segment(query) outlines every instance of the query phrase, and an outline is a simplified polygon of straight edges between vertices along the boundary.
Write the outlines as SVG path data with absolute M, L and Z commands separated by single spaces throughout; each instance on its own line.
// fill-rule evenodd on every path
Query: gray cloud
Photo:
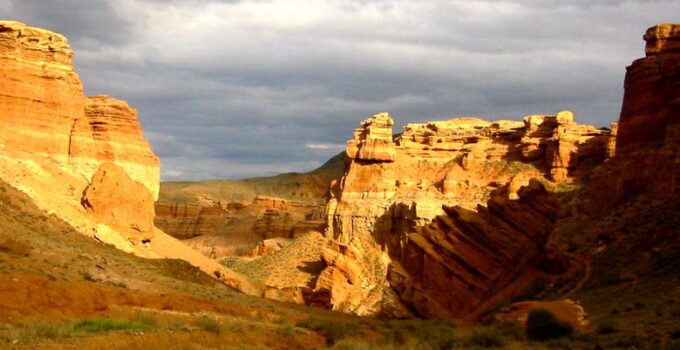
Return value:
M 58 31 L 71 36 L 79 72 L 89 94 L 107 93 L 127 100 L 138 109 L 147 135 L 162 160 L 165 179 L 192 179 L 251 176 L 314 168 L 339 151 L 359 121 L 377 112 L 390 111 L 400 124 L 469 115 L 493 119 L 518 119 L 527 114 L 552 113 L 571 108 L 580 121 L 603 126 L 618 118 L 625 66 L 643 54 L 642 32 L 655 23 L 673 21 L 680 8 L 676 1 L 540 1 L 518 0 L 496 1 L 393 1 L 369 0 L 301 1 L 138 0 L 76 1 L 0 0 L 0 10 L 11 18 Z
M 63 34 L 68 36 L 76 48 L 85 47 L 122 44 L 129 41 L 134 34 L 135 20 L 136 15 L 122 12 L 117 8 L 115 1 L 99 0 L 60 0 L 56 1 L 24 0 L 0 0 L 0 8 L 13 19 L 35 26 L 56 30 Z

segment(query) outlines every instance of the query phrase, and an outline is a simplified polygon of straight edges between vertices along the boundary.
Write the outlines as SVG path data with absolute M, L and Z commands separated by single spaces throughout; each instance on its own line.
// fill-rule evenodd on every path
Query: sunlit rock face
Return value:
M 523 122 L 507 121 L 490 122 L 472 117 L 406 125 L 400 134 L 387 143 L 384 137 L 393 124 L 392 117 L 383 113 L 363 121 L 354 138 L 348 142 L 347 153 L 350 157 L 345 176 L 331 187 L 332 196 L 327 207 L 327 236 L 336 243 L 322 255 L 328 267 L 317 281 L 315 302 L 325 297 L 327 307 L 365 315 L 385 314 L 398 318 L 414 313 L 424 316 L 445 317 L 473 313 L 482 300 L 469 303 L 468 309 L 462 308 L 462 301 L 469 296 L 465 290 L 476 286 L 485 292 L 479 295 L 493 295 L 508 280 L 498 277 L 513 275 L 514 271 L 504 270 L 505 265 L 521 266 L 529 264 L 540 255 L 550 227 L 548 219 L 538 219 L 546 213 L 535 216 L 542 224 L 541 233 L 519 231 L 507 233 L 517 240 L 516 245 L 501 247 L 505 242 L 482 225 L 476 236 L 464 231 L 460 236 L 477 242 L 470 245 L 490 245 L 482 250 L 451 251 L 443 237 L 456 239 L 456 233 L 424 234 L 421 228 L 436 222 L 446 222 L 453 213 L 467 210 L 478 217 L 477 221 L 494 220 L 497 214 L 484 208 L 499 204 L 500 199 L 492 200 L 491 194 L 501 192 L 505 200 L 497 206 L 522 207 L 521 194 L 532 178 L 557 182 L 570 181 L 571 172 L 587 159 L 604 160 L 610 131 L 576 123 L 572 112 L 564 111 L 552 116 L 538 115 L 524 117 Z M 456 279 L 448 275 L 457 269 L 454 263 L 458 258 L 441 258 L 452 254 L 462 254 L 472 266 L 478 261 L 483 282 L 470 278 Z M 371 134 L 381 135 L 380 143 L 372 143 L 371 152 L 362 155 L 361 148 Z M 506 260 L 485 256 L 492 252 L 501 253 Z M 457 295 L 444 298 L 445 290 Z M 408 268 L 421 268 L 424 275 Z M 528 216 L 531 208 L 523 208 Z M 405 258 L 413 259 L 404 265 Z
M 84 102 L 82 83 L 74 70 L 72 62 L 73 54 L 65 37 L 43 29 L 28 27 L 21 23 L 2 21 L 0 25 L 0 116 L 0 147 L 8 152 L 23 153 L 29 156 L 41 156 L 50 158 L 65 168 L 69 168 L 72 163 L 78 163 L 80 157 L 89 158 L 93 157 L 91 145 L 82 149 L 73 160 L 70 156 L 72 136 L 83 139 L 81 143 L 91 142 L 91 135 L 84 111 Z M 94 166 L 82 166 L 89 169 L 89 176 L 94 172 Z
M 678 82 L 680 78 L 680 24 L 660 24 L 648 29 L 643 37 L 646 42 L 646 57 L 634 61 L 627 69 L 624 86 L 625 90 L 617 137 L 617 152 L 635 144 L 673 142 L 680 143 L 680 86 Z
M 137 111 L 129 106 L 126 102 L 104 95 L 88 97 L 85 104 L 85 114 L 90 125 L 97 153 L 97 160 L 111 162 L 123 168 L 130 178 L 142 184 L 153 193 L 154 198 L 158 198 L 160 179 L 160 161 L 151 149 L 150 145 L 143 135 L 141 126 L 137 116 Z
M 86 98 L 83 94 L 83 88 L 72 62 L 73 54 L 65 37 L 43 29 L 28 27 L 20 23 L 3 21 L 0 25 L 0 110 L 0 149 L 13 154 L 15 158 L 40 156 L 51 159 L 62 168 L 74 175 L 89 180 L 103 162 L 111 162 L 124 168 L 132 179 L 141 183 L 157 198 L 160 176 L 160 162 L 143 136 L 136 112 L 124 102 L 105 96 Z
M 126 251 L 143 257 L 183 259 L 235 288 L 250 294 L 263 295 L 262 287 L 207 258 L 159 230 L 153 224 L 154 211 L 153 202 L 158 195 L 159 181 L 159 161 L 144 138 L 135 111 L 124 102 L 105 96 L 86 98 L 83 94 L 83 88 L 72 62 L 73 54 L 64 36 L 42 29 L 29 27 L 19 22 L 0 21 L 0 179 L 29 195 L 41 209 L 60 218 L 82 233 Z

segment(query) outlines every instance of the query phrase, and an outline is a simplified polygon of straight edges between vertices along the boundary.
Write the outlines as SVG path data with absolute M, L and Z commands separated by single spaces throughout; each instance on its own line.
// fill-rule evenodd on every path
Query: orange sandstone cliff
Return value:
M 481 305 L 510 285 L 540 260 L 557 210 L 539 182 L 526 189 L 532 178 L 559 183 L 572 181 L 571 174 L 590 158 L 602 163 L 607 153 L 610 131 L 576 123 L 571 112 L 564 111 L 552 116 L 540 115 L 526 116 L 522 122 L 506 121 L 490 122 L 470 117 L 418 124 L 407 124 L 398 136 L 392 137 L 393 119 L 384 112 L 362 122 L 347 146 L 348 163 L 345 176 L 332 186 L 332 197 L 327 207 L 328 223 L 326 235 L 335 242 L 322 253 L 327 268 L 321 273 L 310 298 L 331 308 L 365 315 L 382 314 L 400 317 L 412 313 L 428 317 L 464 317 L 491 305 Z
M 177 258 L 185 260 L 232 286 L 250 294 L 262 294 L 261 287 L 214 262 L 157 229 L 153 224 L 154 212 L 153 202 L 158 197 L 160 164 L 144 137 L 135 111 L 124 102 L 106 96 L 84 97 L 82 84 L 72 64 L 73 53 L 65 37 L 43 29 L 30 27 L 18 22 L 0 21 L 0 178 L 29 195 L 39 207 L 69 223 L 82 233 L 136 255 L 153 258 Z

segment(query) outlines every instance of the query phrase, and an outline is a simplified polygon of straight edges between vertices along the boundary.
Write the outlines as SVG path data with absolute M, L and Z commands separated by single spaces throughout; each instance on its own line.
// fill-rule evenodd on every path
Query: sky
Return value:
M 278 0 L 0 0 L 0 18 L 16 20 L 67 35 L 74 50 L 76 67 L 88 95 L 106 94 L 125 100 L 138 110 L 145 135 L 161 159 L 163 180 L 193 180 L 263 176 L 284 172 L 312 170 L 342 150 L 361 120 L 387 110 L 396 120 L 395 134 L 406 123 L 448 119 L 458 116 L 479 116 L 488 120 L 508 119 L 519 120 L 529 114 L 552 114 L 565 109 L 574 111 L 577 121 L 606 127 L 619 116 L 626 65 L 644 54 L 643 32 L 656 23 L 678 21 L 680 1 L 558 0 L 457 1 L 415 0 Z

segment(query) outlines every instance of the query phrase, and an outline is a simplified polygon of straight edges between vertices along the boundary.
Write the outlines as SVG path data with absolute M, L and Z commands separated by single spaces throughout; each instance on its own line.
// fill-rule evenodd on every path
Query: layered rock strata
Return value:
M 533 177 L 557 182 L 570 181 L 571 172 L 587 159 L 604 160 L 610 130 L 575 123 L 571 112 L 564 111 L 553 116 L 537 115 L 524 117 L 523 122 L 507 121 L 490 122 L 471 117 L 418 124 L 407 124 L 400 135 L 393 138 L 393 144 L 384 140 L 394 122 L 389 115 L 383 113 L 362 122 L 363 131 L 359 130 L 348 144 L 347 153 L 350 159 L 345 176 L 332 186 L 330 200 L 327 206 L 328 224 L 326 236 L 335 240 L 334 247 L 323 255 L 328 268 L 321 275 L 316 287 L 317 295 L 325 295 L 327 305 L 332 308 L 366 315 L 390 312 L 395 316 L 408 314 L 413 309 L 419 314 L 430 315 L 433 309 L 428 302 L 417 302 L 408 297 L 416 291 L 401 284 L 400 295 L 394 294 L 398 279 L 391 281 L 407 248 L 413 250 L 421 234 L 416 232 L 416 227 L 429 225 L 436 217 L 453 213 L 443 208 L 457 206 L 479 212 L 484 221 L 493 217 L 478 206 L 490 200 L 492 191 L 502 189 L 509 203 L 521 202 L 519 192 Z M 506 252 L 504 264 L 516 257 L 518 265 L 526 264 L 540 254 L 542 240 L 521 239 L 523 232 L 508 233 L 527 245 L 515 246 Z M 456 282 L 443 276 L 451 284 L 423 283 L 419 296 L 439 295 L 437 290 L 447 290 L 464 299 L 472 279 Z M 430 296 L 442 314 L 453 315 L 472 311 L 461 308 L 460 299 L 449 299 Z M 497 266 L 482 272 L 486 285 L 476 280 L 475 288 L 484 289 L 503 282 L 494 278 L 495 274 L 508 275 L 510 271 L 494 270 Z M 426 270 L 448 276 L 450 265 L 443 259 L 431 258 Z M 491 246 L 471 257 L 471 261 L 484 261 L 488 249 L 504 249 L 494 245 L 501 244 L 483 235 L 479 239 Z M 383 137 L 380 143 L 366 141 L 376 126 Z M 431 251 L 443 250 L 444 241 L 435 239 Z M 371 144 L 371 152 L 360 153 L 364 144 Z M 524 261 L 519 251 L 527 253 Z M 480 306 L 472 301 L 469 307 Z
M 148 142 L 144 137 L 137 115 L 137 111 L 125 102 L 105 95 L 87 97 L 85 104 L 85 114 L 89 123 L 97 152 L 97 160 L 111 162 L 121 167 L 134 180 L 144 185 L 153 195 L 157 200 L 160 186 L 160 161 L 151 148 Z
M 680 196 L 680 24 L 659 24 L 648 29 L 644 35 L 646 57 L 635 60 L 626 70 L 624 95 L 619 122 L 612 125 L 612 135 L 616 136 L 614 155 L 605 169 L 600 169 L 592 174 L 593 181 L 599 184 L 596 188 L 589 189 L 589 193 L 583 195 L 584 199 L 582 206 L 588 210 L 587 215 L 602 215 L 618 205 L 631 202 L 641 195 L 663 201 L 674 201 Z
M 390 284 L 397 292 L 401 300 L 418 311 L 419 315 L 431 318 L 461 317 L 478 314 L 497 305 L 488 301 L 504 292 L 504 288 L 519 280 L 530 271 L 535 270 L 557 217 L 557 203 L 537 180 L 518 190 L 519 200 L 511 200 L 503 190 L 494 195 L 485 206 L 479 205 L 476 212 L 458 207 L 445 207 L 446 215 L 438 216 L 427 226 L 417 227 L 413 232 L 406 235 L 401 249 L 392 251 L 392 260 L 388 277 Z
M 208 201 L 204 204 L 167 202 L 157 202 L 155 223 L 161 229 L 211 257 L 216 258 L 231 255 L 244 255 L 249 253 L 255 245 L 264 240 L 272 238 L 295 238 L 312 231 L 322 231 L 325 224 L 323 213 L 324 207 L 320 205 L 287 200 L 268 196 L 257 196 L 250 202 L 236 202 L 224 203 L 220 201 Z
M 648 29 L 642 38 L 646 41 L 645 57 L 634 61 L 627 69 L 624 86 L 625 89 L 617 137 L 617 152 L 632 145 L 641 144 L 672 142 L 680 142 L 680 86 L 678 82 L 680 78 L 680 24 L 661 24 Z
M 263 293 L 262 287 L 207 258 L 159 230 L 153 224 L 154 211 L 153 202 L 158 195 L 159 179 L 159 161 L 144 138 L 135 111 L 125 103 L 105 96 L 85 98 L 81 82 L 72 65 L 73 54 L 64 36 L 42 29 L 29 27 L 19 22 L 0 21 L 0 178 L 29 195 L 41 209 L 62 219 L 82 233 L 126 251 L 143 257 L 183 259 L 230 285 L 247 293 L 259 295 Z

